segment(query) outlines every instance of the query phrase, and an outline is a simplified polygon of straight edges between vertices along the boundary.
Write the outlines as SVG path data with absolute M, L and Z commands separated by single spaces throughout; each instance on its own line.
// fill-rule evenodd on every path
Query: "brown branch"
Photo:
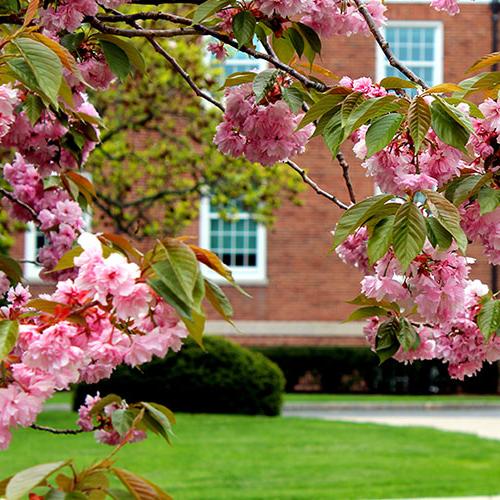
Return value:
M 308 88 L 313 88 L 321 92 L 325 91 L 329 88 L 320 82 L 310 79 L 301 73 L 272 55 L 260 52 L 252 48 L 246 47 L 239 47 L 237 42 L 230 37 L 214 29 L 209 28 L 201 24 L 192 24 L 192 20 L 184 17 L 166 13 L 150 12 L 139 13 L 128 15 L 121 15 L 115 11 L 115 15 L 99 15 L 95 17 L 86 18 L 95 28 L 102 32 L 130 38 L 136 37 L 157 38 L 177 36 L 181 36 L 192 33 L 182 29 L 172 30 L 174 29 L 161 30 L 138 28 L 140 29 L 131 29 L 113 28 L 100 21 L 131 23 L 128 21 L 145 20 L 165 20 L 174 23 L 189 26 L 198 34 L 215 38 L 230 46 L 255 58 L 264 60 L 292 76 Z
M 359 11 L 364 18 L 374 38 L 386 57 L 391 66 L 397 69 L 409 79 L 420 86 L 425 89 L 430 87 L 419 77 L 412 71 L 401 63 L 396 57 L 392 51 L 388 43 L 377 26 L 373 18 L 363 2 L 363 0 L 354 0 L 355 3 Z
M 149 34 L 144 36 L 150 44 L 151 44 L 155 51 L 168 61 L 173 68 L 186 82 L 196 95 L 206 100 L 224 112 L 224 107 L 209 94 L 200 89 L 195 83 L 190 76 L 171 54 L 170 54 L 155 40 L 153 35 Z M 146 30 L 139 25 L 133 20 L 127 20 L 127 23 L 135 27 L 135 31 L 146 33 L 154 32 L 156 30 Z M 99 21 L 93 19 L 90 24 L 105 32 L 109 29 L 114 30 L 116 28 L 110 28 Z M 185 33 L 188 29 L 180 29 Z M 168 30 L 171 31 L 180 31 L 178 30 Z
M 330 201 L 336 204 L 340 208 L 345 210 L 350 207 L 341 201 L 334 195 L 330 193 L 319 187 L 319 185 L 308 176 L 305 170 L 291 160 L 284 162 L 288 165 L 300 175 L 304 182 L 310 186 L 317 194 L 326 198 Z
M 343 177 L 349 194 L 350 201 L 354 204 L 356 203 L 355 192 L 354 194 L 354 189 L 351 182 L 349 172 L 349 165 L 344 156 L 340 151 L 336 156 L 340 166 L 341 166 L 342 170 Z
M 33 424 L 29 427 L 36 430 L 48 432 L 53 434 L 66 435 L 77 435 L 85 432 L 89 432 L 94 431 L 99 429 L 98 425 L 94 427 L 91 431 L 86 431 L 82 429 L 58 429 L 46 426 L 36 425 L 38 424 Z
M 37 216 L 37 212 L 30 206 L 15 197 L 12 192 L 10 192 L 3 188 L 0 188 L 0 193 L 2 194 L 12 202 L 18 205 L 29 212 L 32 217 L 36 220 L 38 220 Z

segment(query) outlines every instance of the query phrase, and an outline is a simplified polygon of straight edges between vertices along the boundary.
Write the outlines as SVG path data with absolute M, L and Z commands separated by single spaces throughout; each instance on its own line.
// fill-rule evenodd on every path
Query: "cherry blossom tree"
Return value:
M 3 166 L 2 202 L 12 220 L 31 221 L 44 233 L 47 242 L 38 255 L 44 279 L 54 283 L 53 293 L 32 298 L 17 261 L 0 255 L 0 291 L 4 296 L 0 325 L 0 446 L 7 449 L 13 428 L 20 426 L 56 433 L 94 432 L 97 440 L 120 448 L 153 432 L 168 440 L 174 417 L 166 407 L 146 402 L 129 405 L 117 395 L 89 398 L 79 411 L 78 429 L 50 429 L 35 424 L 45 399 L 76 382 L 94 382 L 109 376 L 122 363 L 136 366 L 181 347 L 187 334 L 202 344 L 205 299 L 229 322 L 233 311 L 221 288 L 204 277 L 200 265 L 207 265 L 237 287 L 228 269 L 210 252 L 179 238 L 164 238 L 143 254 L 122 236 L 109 233 L 90 234 L 83 229 L 83 214 L 96 198 L 95 187 L 81 172 L 101 137 L 102 122 L 86 91 L 104 91 L 115 78 L 121 81 L 148 69 L 133 39 L 147 43 L 199 98 L 221 113 L 213 142 L 224 155 L 260 163 L 263 169 L 278 164 L 297 173 L 304 183 L 343 212 L 333 232 L 333 245 L 341 259 L 365 272 L 359 296 L 351 302 L 360 306 L 349 319 L 367 319 L 366 337 L 382 362 L 391 357 L 406 362 L 421 359 L 439 359 L 448 365 L 451 377 L 473 376 L 485 362 L 500 360 L 500 308 L 498 298 L 483 283 L 469 278 L 472 261 L 467 256 L 468 242 L 479 242 L 492 265 L 500 262 L 499 156 L 500 112 L 500 72 L 481 72 L 500 61 L 500 53 L 489 54 L 472 65 L 463 81 L 430 86 L 397 60 L 380 30 L 389 12 L 380 0 L 253 0 L 208 0 L 191 9 L 162 0 L 81 0 L 7 1 L 0 18 L 3 29 L 0 44 L 0 145 L 10 156 Z M 0 483 L 8 498 L 19 498 L 40 486 L 42 499 L 60 490 L 94 498 L 113 497 L 106 475 L 113 473 L 136 498 L 169 498 L 145 479 L 118 468 L 108 459 L 78 473 L 71 461 L 37 466 Z M 221 60 L 230 46 L 270 65 L 264 72 L 237 72 L 226 78 L 224 102 L 198 83 L 169 51 L 176 38 L 194 36 Z M 372 35 L 389 62 L 401 75 L 374 82 L 369 78 L 332 78 L 332 69 L 315 64 L 325 39 L 357 33 Z M 296 160 L 314 136 L 321 136 L 343 173 L 350 199 L 344 201 L 318 184 Z M 380 188 L 380 194 L 358 201 L 341 148 L 351 147 Z M 455 0 L 433 0 L 431 7 L 456 15 L 459 10 Z M 47 479 L 62 468 L 70 469 L 54 483 Z

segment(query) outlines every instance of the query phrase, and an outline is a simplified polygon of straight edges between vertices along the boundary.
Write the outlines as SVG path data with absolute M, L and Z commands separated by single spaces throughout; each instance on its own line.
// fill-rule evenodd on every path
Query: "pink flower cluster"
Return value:
M 362 126 L 352 137 L 354 144 L 353 149 L 358 158 L 365 159 L 362 165 L 367 171 L 367 175 L 374 177 L 376 183 L 384 191 L 400 195 L 409 192 L 415 192 L 425 189 L 434 189 L 443 185 L 459 173 L 466 165 L 459 150 L 442 142 L 432 130 L 427 134 L 428 144 L 416 157 L 407 139 L 403 138 L 396 139 L 384 149 L 365 160 L 367 150 L 365 140 L 367 126 Z
M 141 281 L 140 270 L 137 265 L 129 262 L 121 254 L 113 253 L 105 258 L 99 238 L 84 232 L 77 240 L 84 251 L 75 260 L 77 275 L 74 280 L 59 281 L 54 293 L 40 298 L 59 304 L 53 315 L 26 316 L 29 293 L 20 285 L 8 292 L 7 299 L 10 304 L 2 309 L 3 318 L 20 321 L 19 338 L 6 363 L 7 378 L 0 389 L 0 444 L 4 449 L 10 441 L 10 428 L 17 425 L 26 426 L 33 423 L 45 400 L 57 390 L 67 389 L 70 384 L 81 382 L 94 383 L 111 375 L 115 367 L 123 363 L 135 366 L 151 360 L 153 356 L 163 357 L 169 349 L 179 350 L 187 333 L 172 308 L 154 293 Z
M 400 348 L 394 357 L 397 361 L 410 362 L 416 360 L 439 359 L 448 364 L 448 370 L 451 377 L 463 380 L 465 376 L 472 376 L 480 370 L 484 362 L 494 362 L 500 359 L 500 339 L 495 336 L 486 343 L 476 323 L 475 318 L 480 308 L 479 301 L 488 291 L 488 287 L 477 280 L 472 281 L 466 280 L 463 292 L 464 300 L 461 308 L 456 311 L 452 320 L 442 324 L 436 321 L 432 322 L 432 326 L 422 325 L 416 327 L 420 340 L 420 344 L 416 349 L 407 351 Z M 379 317 L 373 317 L 367 323 L 364 329 L 365 336 L 374 350 L 377 329 L 381 321 Z
M 381 97 L 388 95 L 386 89 L 382 87 L 378 84 L 373 82 L 371 78 L 367 77 L 363 77 L 355 79 L 351 79 L 349 76 L 344 76 L 339 80 L 339 85 L 349 89 L 355 92 L 360 92 L 368 98 L 372 98 Z
M 98 10 L 98 3 L 105 7 L 114 8 L 128 2 L 130 0 L 99 0 L 99 3 L 95 0 L 62 0 L 56 4 L 55 8 L 50 6 L 42 10 L 41 15 L 42 24 L 48 29 L 55 32 L 65 31 L 72 32 L 76 30 L 82 23 L 86 16 L 93 16 L 97 14 Z
M 19 98 L 17 90 L 13 89 L 11 85 L 5 84 L 0 86 L 0 138 L 6 135 L 15 120 L 15 116 L 14 114 L 15 108 L 19 103 Z
M 482 244 L 486 254 L 491 264 L 500 265 L 500 207 L 489 213 L 482 215 L 480 213 L 480 207 L 478 201 L 466 201 L 458 208 L 461 216 L 461 225 L 469 240 Z
M 144 440 L 147 437 L 144 431 L 136 429 L 131 429 L 130 433 L 124 436 L 119 434 L 112 424 L 112 415 L 117 410 L 125 410 L 129 407 L 123 400 L 121 404 L 113 403 L 106 405 L 99 415 L 99 422 L 97 430 L 94 425 L 94 418 L 91 412 L 93 407 L 102 400 L 98 392 L 95 397 L 87 395 L 84 404 L 78 409 L 79 418 L 77 423 L 79 427 L 88 432 L 95 430 L 94 435 L 97 441 L 101 443 L 115 446 L 121 443 L 125 440 L 129 443 L 132 443 Z
M 349 2 L 345 3 L 338 0 L 312 0 L 307 8 L 301 11 L 304 15 L 301 20 L 305 24 L 311 27 L 322 37 L 330 37 L 334 35 L 343 35 L 350 36 L 358 33 L 369 34 L 369 29 L 364 17 L 360 13 L 354 2 Z M 386 22 L 385 12 L 387 9 L 381 0 L 367 0 L 364 4 L 378 27 L 382 26 Z
M 407 310 L 415 309 L 424 321 L 444 325 L 449 324 L 464 307 L 464 291 L 467 285 L 470 268 L 465 257 L 452 250 L 444 252 L 438 252 L 428 245 L 422 254 L 413 261 L 407 271 L 403 274 L 395 257 L 390 252 L 375 264 L 373 274 L 364 277 L 361 283 L 362 292 L 368 297 L 379 301 L 384 300 L 402 303 Z
M 343 262 L 357 268 L 366 273 L 370 270 L 370 266 L 368 261 L 367 252 L 368 232 L 365 226 L 361 228 L 351 235 L 340 245 L 336 249 L 336 253 Z
M 302 118 L 302 114 L 293 114 L 288 105 L 282 100 L 265 105 L 256 103 L 251 83 L 226 89 L 226 110 L 222 122 L 218 125 L 214 141 L 221 152 L 236 157 L 245 156 L 248 160 L 266 165 L 272 165 L 301 153 L 305 150 L 305 145 L 313 132 L 314 126 L 310 124 L 296 132 L 296 128 Z
M 35 166 L 27 162 L 21 154 L 17 153 L 14 160 L 11 164 L 4 165 L 3 172 L 4 179 L 12 186 L 15 198 L 29 207 L 38 214 L 35 221 L 45 233 L 47 241 L 43 248 L 39 251 L 38 260 L 47 269 L 53 268 L 63 254 L 69 250 L 83 225 L 83 214 L 81 208 L 75 201 L 71 200 L 66 190 L 56 186 L 44 190 L 43 178 Z M 18 219 L 25 221 L 34 220 L 32 213 L 17 203 L 4 200 L 4 204 L 9 208 L 12 215 Z

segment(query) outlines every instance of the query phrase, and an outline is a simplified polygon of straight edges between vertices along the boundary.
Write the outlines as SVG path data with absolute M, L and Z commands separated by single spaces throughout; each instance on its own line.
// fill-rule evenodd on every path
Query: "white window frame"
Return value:
M 244 285 L 267 285 L 267 230 L 263 224 L 257 223 L 257 266 L 229 266 L 237 283 Z M 210 249 L 210 220 L 219 216 L 210 211 L 210 198 L 207 196 L 203 196 L 200 202 L 199 233 L 199 243 L 202 248 Z M 221 284 L 228 283 L 225 279 L 207 267 L 203 265 L 203 272 L 206 277 L 211 280 Z M 251 214 L 243 212 L 235 217 L 241 219 L 252 218 Z
M 381 29 L 384 36 L 387 28 L 435 28 L 434 59 L 433 64 L 434 70 L 432 82 L 426 82 L 431 86 L 439 84 L 443 82 L 444 74 L 444 36 L 443 23 L 439 21 L 418 21 L 409 20 L 405 21 L 390 21 Z M 376 81 L 378 82 L 386 76 L 387 59 L 378 45 L 376 45 Z M 408 62 L 410 61 L 401 61 L 405 64 L 410 64 L 414 66 L 429 67 L 428 62 L 420 61 Z

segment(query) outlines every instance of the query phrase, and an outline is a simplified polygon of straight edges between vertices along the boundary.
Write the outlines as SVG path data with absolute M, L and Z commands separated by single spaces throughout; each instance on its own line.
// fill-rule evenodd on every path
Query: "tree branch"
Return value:
M 252 48 L 246 47 L 239 47 L 237 42 L 230 37 L 214 29 L 212 29 L 200 24 L 192 24 L 192 20 L 184 17 L 166 13 L 150 12 L 139 13 L 128 15 L 122 15 L 114 11 L 116 15 L 99 15 L 87 19 L 95 28 L 102 32 L 130 38 L 137 37 L 153 38 L 179 36 L 193 33 L 187 29 L 173 29 L 161 30 L 138 28 L 140 29 L 129 29 L 115 28 L 108 26 L 100 21 L 115 22 L 124 22 L 130 24 L 129 21 L 144 20 L 165 20 L 173 23 L 191 27 L 189 29 L 200 35 L 213 37 L 234 48 L 255 58 L 264 60 L 292 76 L 308 88 L 313 88 L 321 92 L 325 91 L 329 88 L 320 82 L 310 79 L 301 73 L 272 55 L 260 52 Z
M 412 71 L 401 63 L 396 57 L 392 51 L 388 43 L 375 23 L 373 18 L 364 4 L 362 0 L 354 0 L 355 3 L 359 11 L 364 18 L 374 38 L 386 57 L 391 66 L 397 69 L 409 79 L 420 86 L 425 89 L 430 87 L 419 77 Z
M 66 435 L 75 435 L 80 434 L 86 432 L 92 432 L 90 431 L 86 431 L 82 429 L 58 429 L 46 426 L 36 425 L 38 424 L 33 424 L 29 427 L 36 430 L 48 432 L 53 434 Z M 94 431 L 100 428 L 96 426 L 91 430 Z
M 340 151 L 336 156 L 336 157 L 342 169 L 343 176 L 349 195 L 350 201 L 355 205 L 356 201 L 354 190 L 351 182 L 349 172 L 349 165 L 344 156 Z
M 317 194 L 326 198 L 341 208 L 345 210 L 350 207 L 341 201 L 334 195 L 326 191 L 319 187 L 319 185 L 308 176 L 305 170 L 291 160 L 284 162 L 288 165 L 300 175 L 305 183 L 312 187 Z
M 38 220 L 38 215 L 36 211 L 30 206 L 23 202 L 19 200 L 14 196 L 12 192 L 10 192 L 3 188 L 0 188 L 0 194 L 2 194 L 13 203 L 17 204 L 18 205 L 29 212 L 32 217 L 33 217 L 35 221 Z

